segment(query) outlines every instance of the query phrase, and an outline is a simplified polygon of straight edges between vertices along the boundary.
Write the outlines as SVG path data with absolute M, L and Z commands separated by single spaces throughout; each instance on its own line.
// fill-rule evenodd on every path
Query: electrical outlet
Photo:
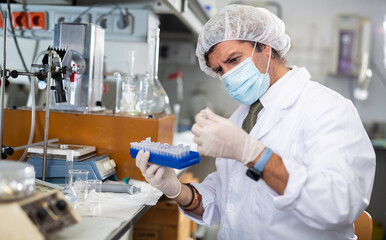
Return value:
M 63 13 L 59 13 L 59 12 L 54 14 L 54 24 L 66 22 L 70 22 L 71 20 L 71 18 L 70 14 Z
M 44 12 L 30 12 L 29 15 L 29 28 L 33 30 L 45 30 L 46 28 L 46 13 Z
M 17 30 L 26 30 L 30 27 L 28 27 L 29 21 L 29 13 L 27 12 L 12 12 L 12 24 L 14 29 Z
M 121 16 L 122 15 L 114 15 L 113 18 L 113 31 L 114 33 L 125 34 L 133 34 L 133 22 L 134 22 L 131 15 L 124 15 L 123 18 L 123 25 L 125 26 L 119 26 L 119 22 L 122 21 Z
M 113 16 L 112 16 L 109 14 L 97 14 L 94 22 L 95 24 L 100 26 L 104 29 L 106 33 L 109 32 L 113 32 Z
M 75 14 L 71 14 L 71 22 L 74 22 L 80 18 L 79 20 L 81 20 L 76 22 L 85 23 L 90 23 L 91 21 L 91 15 L 89 14 L 83 14 L 83 15 L 79 17 L 80 14 L 79 13 Z

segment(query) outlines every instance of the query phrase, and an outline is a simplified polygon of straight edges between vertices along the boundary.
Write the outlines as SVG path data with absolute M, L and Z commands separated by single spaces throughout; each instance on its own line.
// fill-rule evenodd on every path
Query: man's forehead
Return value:
M 230 43 L 222 42 L 225 44 L 221 45 L 219 44 L 214 47 L 212 52 L 208 55 L 208 58 L 209 62 L 213 62 L 213 60 L 218 61 L 225 61 L 230 57 L 237 54 L 237 53 L 241 53 L 250 48 L 251 47 L 247 48 L 247 46 L 243 45 L 239 42 L 238 41 L 234 41 L 234 43 Z

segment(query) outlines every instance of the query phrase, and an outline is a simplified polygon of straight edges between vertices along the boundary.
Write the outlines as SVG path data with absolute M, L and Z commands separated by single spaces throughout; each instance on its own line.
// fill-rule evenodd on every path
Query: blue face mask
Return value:
M 265 93 L 268 88 L 270 83 L 270 79 L 268 74 L 268 70 L 271 57 L 271 51 L 270 53 L 266 73 L 264 74 L 260 73 L 252 60 L 252 58 L 255 48 L 254 49 L 252 55 L 224 74 L 221 78 L 224 82 L 226 88 L 231 97 L 236 100 L 244 104 L 250 105 L 255 102 Z

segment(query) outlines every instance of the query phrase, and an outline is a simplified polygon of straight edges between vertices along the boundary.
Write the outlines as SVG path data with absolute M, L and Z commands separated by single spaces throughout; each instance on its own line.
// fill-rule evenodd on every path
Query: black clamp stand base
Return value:
M 9 156 L 13 154 L 14 153 L 14 149 L 12 147 L 8 147 L 3 145 L 1 149 L 1 159 L 7 159 L 7 156 Z

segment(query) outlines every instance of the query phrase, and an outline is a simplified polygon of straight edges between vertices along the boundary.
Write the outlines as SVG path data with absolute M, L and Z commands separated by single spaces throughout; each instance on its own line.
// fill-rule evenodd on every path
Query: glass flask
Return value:
M 149 74 L 140 74 L 132 75 L 116 72 L 114 75 L 117 81 L 116 104 L 115 113 L 126 113 L 132 115 L 144 116 L 162 114 L 171 114 L 169 100 L 165 91 L 160 83 L 151 78 Z
M 77 201 L 77 196 L 75 191 L 73 187 L 71 186 L 70 181 L 70 173 L 73 169 L 73 161 L 74 151 L 68 151 L 67 155 L 66 156 L 66 163 L 65 182 L 65 188 L 63 189 L 63 193 L 65 197 L 69 202 L 73 203 Z
M 148 80 L 148 92 L 147 96 L 148 100 L 147 109 L 147 113 L 145 114 L 170 114 L 171 110 L 168 96 L 166 92 L 158 79 L 159 78 L 152 78 L 148 75 L 149 79 Z
M 160 29 L 156 27 L 153 31 L 149 44 L 149 58 L 148 73 L 150 79 L 149 84 L 150 88 L 152 88 L 150 96 L 149 94 L 148 114 L 171 114 L 171 109 L 170 105 L 169 98 L 160 81 L 158 77 L 159 52 L 159 41 Z M 152 100 L 149 99 L 152 98 Z

